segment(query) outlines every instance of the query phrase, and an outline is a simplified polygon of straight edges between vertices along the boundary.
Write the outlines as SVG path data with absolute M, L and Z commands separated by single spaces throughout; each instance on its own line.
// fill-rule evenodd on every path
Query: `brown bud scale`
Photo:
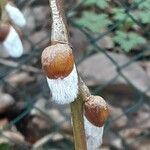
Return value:
M 85 105 L 84 109 L 85 107 L 85 115 L 88 121 L 89 121 L 94 125 L 100 127 L 102 127 L 108 118 L 109 114 L 108 107 L 104 99 L 99 96 L 94 96 L 92 95 L 88 97 L 87 102 L 86 100 L 84 107 Z
M 10 28 L 8 24 L 1 23 L 0 26 L 0 42 L 3 42 L 6 38 L 10 30 Z
M 58 43 L 54 45 L 52 45 L 43 50 L 41 58 L 42 66 L 43 70 L 47 77 L 51 79 L 56 79 L 61 78 L 61 79 L 66 77 L 72 72 L 74 65 L 74 60 L 72 52 L 72 50 L 68 44 L 62 44 Z

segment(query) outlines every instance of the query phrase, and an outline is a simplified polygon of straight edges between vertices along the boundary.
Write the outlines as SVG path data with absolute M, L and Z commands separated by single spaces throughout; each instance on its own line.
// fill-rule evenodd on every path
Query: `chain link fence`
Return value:
M 146 69 L 145 62 L 149 62 L 150 57 L 149 42 L 149 23 L 145 23 L 140 19 L 136 15 L 143 4 L 150 4 L 149 0 L 125 1 L 117 0 L 115 1 L 107 1 L 108 5 L 105 9 L 99 8 L 96 4 L 84 5 L 87 1 L 66 1 L 67 19 L 69 23 L 70 36 L 79 68 L 79 72 L 91 90 L 93 94 L 102 95 L 110 105 L 111 112 L 110 117 L 105 127 L 103 149 L 131 149 L 148 150 L 150 146 L 149 141 L 150 134 L 149 129 L 150 110 L 149 106 L 150 86 L 150 81 Z M 44 76 L 41 71 L 40 55 L 43 50 L 49 43 L 50 37 L 50 13 L 48 5 L 48 1 L 22 0 L 16 0 L 16 4 L 23 12 L 27 19 L 27 27 L 23 31 L 23 36 L 22 40 L 24 45 L 25 53 L 23 56 L 17 59 L 7 58 L 0 58 L 0 86 L 2 92 L 10 94 L 16 101 L 4 111 L 0 112 L 0 124 L 2 124 L 2 120 L 6 122 L 4 126 L 0 127 L 1 141 L 9 142 L 9 146 L 2 143 L 3 149 L 17 149 L 21 150 L 26 149 L 60 149 L 69 150 L 73 149 L 72 132 L 70 121 L 69 110 L 68 106 L 59 106 L 56 104 L 51 104 L 49 91 Z M 88 27 L 83 25 L 76 20 L 81 17 L 82 11 L 94 11 L 98 15 L 100 11 L 106 13 L 111 21 L 104 29 L 94 33 L 89 30 Z M 117 42 L 113 40 L 113 46 L 107 47 L 119 29 L 126 31 L 128 36 L 130 31 L 141 34 L 145 41 L 143 44 L 138 45 L 132 50 L 128 52 Z M 112 20 L 111 6 L 119 8 L 122 12 L 123 16 L 120 20 Z M 89 74 L 93 71 L 88 63 L 93 63 L 99 72 Z M 132 23 L 132 27 L 126 27 L 126 21 L 130 19 Z M 109 39 L 105 46 L 101 42 L 106 36 Z M 102 72 L 106 73 L 105 78 L 100 78 Z M 72 38 L 77 30 L 78 34 L 74 37 L 80 40 Z M 130 37 L 126 36 L 124 42 L 128 38 Z M 100 59 L 102 60 L 99 62 L 95 60 Z M 78 47 L 83 46 L 78 51 Z M 89 72 L 84 68 L 89 68 Z M 83 35 L 84 40 L 81 39 Z

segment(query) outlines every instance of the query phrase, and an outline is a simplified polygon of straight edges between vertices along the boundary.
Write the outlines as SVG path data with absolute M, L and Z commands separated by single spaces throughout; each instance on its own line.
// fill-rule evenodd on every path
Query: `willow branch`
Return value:
M 85 89 L 85 85 L 84 82 L 80 82 L 81 81 L 79 77 L 79 89 L 78 95 L 74 102 L 71 103 L 71 111 L 73 127 L 74 137 L 75 146 L 75 150 L 85 150 L 87 149 L 86 144 L 86 139 L 84 130 L 83 111 L 83 106 L 84 100 L 83 100 L 86 95 L 85 93 L 88 91 L 86 87 Z M 63 0 L 49 0 L 52 16 L 52 23 L 51 40 L 51 44 L 62 43 L 68 43 L 69 46 L 67 27 L 66 28 L 66 24 L 63 8 Z
M 0 0 L 0 21 L 2 19 L 2 15 L 5 7 L 6 1 L 7 0 Z
M 52 19 L 53 23 L 52 22 L 51 38 L 51 42 L 52 44 L 58 42 L 58 41 L 64 43 L 68 43 L 68 34 L 65 21 L 64 17 L 63 4 L 63 0 L 49 0 L 50 4 L 51 11 L 52 15 Z

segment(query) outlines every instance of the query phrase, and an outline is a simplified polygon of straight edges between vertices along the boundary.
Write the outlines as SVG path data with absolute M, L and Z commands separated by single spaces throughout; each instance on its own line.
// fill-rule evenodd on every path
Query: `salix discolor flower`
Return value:
M 23 46 L 19 36 L 15 29 L 10 25 L 9 25 L 5 23 L 1 23 L 0 21 L 0 42 L 4 47 L 9 56 L 16 58 L 21 56 L 23 53 Z
M 10 19 L 13 23 L 19 27 L 24 27 L 26 24 L 26 20 L 22 12 L 17 8 L 13 2 L 9 1 L 8 1 L 5 6 L 5 9 Z
M 48 47 L 43 51 L 41 59 L 42 61 L 42 66 L 43 70 L 47 77 L 47 81 L 52 94 L 52 100 L 60 104 L 68 104 L 74 101 L 77 96 L 78 92 L 78 77 L 73 55 L 72 50 L 72 49 L 68 43 L 65 42 L 68 41 L 68 37 L 65 35 L 67 31 L 63 21 L 63 19 L 58 9 L 58 7 L 55 0 L 50 0 L 53 23 L 52 21 L 51 43 L 51 46 Z
M 107 119 L 109 114 L 107 105 L 105 101 L 102 97 L 98 96 L 95 96 L 91 95 L 87 97 L 86 98 L 86 99 L 84 107 L 85 113 L 84 122 L 85 130 L 87 141 L 87 149 L 90 150 L 99 150 L 100 146 L 102 143 L 103 131 L 104 125 Z
M 4 48 L 3 52 L 4 51 L 5 51 L 6 55 L 16 58 L 20 57 L 23 53 L 23 46 L 21 40 L 17 31 L 16 32 L 16 27 L 18 30 L 18 27 L 24 27 L 26 25 L 26 21 L 24 16 L 20 10 L 16 7 L 12 1 L 5 0 L 1 0 L 0 5 L 0 12 L 1 16 L 0 25 L 0 43 Z M 14 25 L 10 25 L 11 22 Z
M 94 125 L 90 122 L 88 121 L 86 117 L 84 117 L 84 123 L 86 136 L 87 142 L 87 149 L 90 150 L 99 150 L 102 143 L 103 133 L 104 126 L 100 127 L 98 127 Z
M 62 5 L 63 0 L 50 0 L 50 6 L 52 14 L 52 18 L 53 22 L 52 21 L 51 41 L 51 45 L 44 50 L 41 57 L 42 67 L 47 79 L 48 85 L 52 94 L 52 100 L 60 104 L 67 104 L 71 103 L 72 122 L 74 134 L 75 144 L 75 150 L 98 150 L 102 142 L 104 124 L 107 119 L 108 115 L 108 108 L 104 99 L 99 96 L 92 96 L 89 90 L 82 80 L 78 75 L 76 67 L 73 56 L 72 49 L 68 41 L 68 35 L 65 23 L 64 21 Z M 87 139 L 87 147 L 86 144 L 85 135 Z M 83 112 L 83 107 L 84 109 L 84 115 Z M 82 123 L 84 119 L 84 124 Z M 84 131 L 85 128 L 85 133 Z
M 98 127 L 102 127 L 106 121 L 108 117 L 109 113 L 108 111 L 108 107 L 105 100 L 101 97 L 99 96 L 95 96 L 91 95 L 86 99 L 84 107 L 85 111 L 85 115 L 88 121 L 89 121 L 94 125 Z

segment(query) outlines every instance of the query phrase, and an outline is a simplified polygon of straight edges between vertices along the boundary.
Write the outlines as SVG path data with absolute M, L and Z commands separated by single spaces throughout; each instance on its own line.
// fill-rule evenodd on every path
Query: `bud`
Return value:
M 22 43 L 18 34 L 12 26 L 10 26 L 10 28 L 9 32 L 7 36 L 3 42 L 4 43 L 2 43 L 7 52 L 11 57 L 16 57 L 14 58 L 20 57 L 23 53 L 23 47 Z
M 106 121 L 109 115 L 109 113 L 107 105 L 105 101 L 102 97 L 98 96 L 94 96 L 92 95 L 88 97 L 87 101 L 86 101 L 84 106 L 85 110 L 85 115 L 88 120 L 89 121 L 94 125 L 98 127 L 102 127 Z
M 103 128 L 105 127 L 97 127 L 88 121 L 86 117 L 84 115 L 84 123 L 85 133 L 87 141 L 87 150 L 99 150 L 102 143 L 103 132 Z
M 10 30 L 10 26 L 7 24 L 1 23 L 0 26 L 0 43 L 4 41 L 6 38 Z
M 75 65 L 74 66 L 72 72 L 66 77 L 62 79 L 61 78 L 55 79 L 51 79 L 47 78 L 47 81 L 52 94 L 52 100 L 57 103 L 60 104 L 68 104 L 74 101 L 78 94 L 78 77 Z
M 44 72 L 49 79 L 56 79 L 60 78 L 62 79 L 66 77 L 72 72 L 74 64 L 74 60 L 72 52 L 72 49 L 67 45 L 69 44 L 58 44 L 60 43 L 53 45 L 46 48 L 43 52 L 41 57 L 42 67 Z
M 10 2 L 8 2 L 5 7 L 5 9 L 9 16 L 13 23 L 14 22 L 17 26 L 21 27 L 24 27 L 26 25 L 26 21 L 24 16 L 22 12 Z

